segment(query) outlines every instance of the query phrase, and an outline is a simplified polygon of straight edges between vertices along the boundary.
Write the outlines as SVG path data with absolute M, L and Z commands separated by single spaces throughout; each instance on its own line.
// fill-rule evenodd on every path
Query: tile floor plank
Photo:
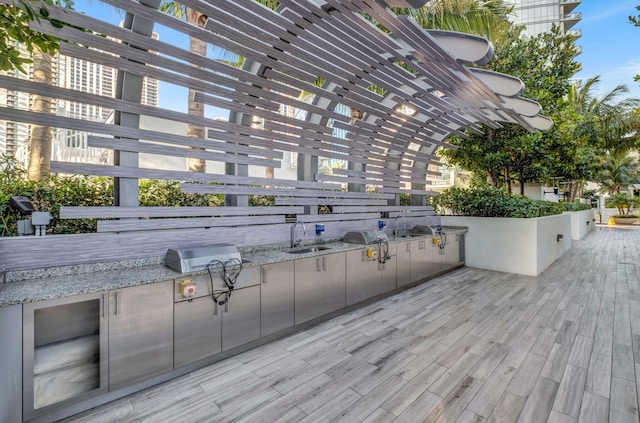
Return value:
M 582 401 L 582 405 L 578 421 L 580 423 L 598 423 L 607 422 L 609 418 L 609 399 L 602 397 L 589 392 L 585 391 Z
M 527 397 L 533 388 L 542 369 L 546 361 L 544 357 L 533 353 L 529 353 L 522 365 L 519 367 L 506 390 L 515 395 L 522 397 Z
M 638 408 L 638 400 L 636 392 L 636 384 L 628 380 L 616 377 L 612 377 L 611 382 L 611 401 L 609 409 L 609 423 L 637 423 L 640 419 Z
M 565 370 L 554 402 L 553 409 L 565 415 L 577 418 L 579 414 L 580 408 L 585 386 L 587 369 L 569 364 L 568 364 Z
M 517 421 L 519 423 L 530 423 L 546 421 L 551 411 L 554 400 L 558 389 L 559 383 L 543 377 L 539 377 L 531 392 Z
M 497 403 L 487 421 L 487 423 L 515 423 L 518 419 L 525 405 L 527 398 L 515 395 L 507 391 L 503 395 Z
M 432 421 L 452 423 L 576 422 L 583 423 L 639 423 L 640 371 L 640 230 L 598 227 L 582 241 L 573 241 L 573 248 L 536 278 L 464 267 L 397 294 L 164 383 L 69 418 L 63 423 L 98 422 L 138 423 L 143 421 L 258 422 L 342 421 L 352 423 L 394 423 Z

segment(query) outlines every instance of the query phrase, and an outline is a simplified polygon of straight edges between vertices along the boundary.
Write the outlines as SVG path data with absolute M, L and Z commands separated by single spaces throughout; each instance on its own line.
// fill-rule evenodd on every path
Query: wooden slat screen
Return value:
M 62 219 L 99 219 L 98 234 L 77 235 L 69 242 L 56 236 L 42 240 L 0 240 L 5 268 L 85 262 L 100 257 L 106 260 L 161 254 L 165 248 L 221 238 L 239 245 L 286 243 L 291 218 L 328 223 L 327 236 L 338 236 L 348 230 L 375 227 L 380 217 L 401 215 L 418 223 L 435 218 L 432 209 L 415 200 L 431 194 L 427 177 L 439 173 L 429 166 L 441 164 L 434 150 L 451 147 L 446 139 L 452 134 L 478 133 L 481 124 L 496 128 L 501 125 L 495 119 L 518 123 L 530 130 L 537 130 L 524 118 L 497 95 L 456 58 L 440 46 L 435 38 L 408 18 L 397 16 L 381 1 L 327 0 L 322 7 L 313 0 L 281 0 L 277 13 L 252 0 L 223 0 L 212 2 L 183 0 L 178 3 L 208 17 L 202 28 L 133 0 L 102 0 L 120 11 L 246 58 L 244 66 L 236 67 L 211 55 L 200 56 L 174 40 L 149 38 L 133 30 L 57 6 L 48 6 L 50 17 L 68 24 L 57 28 L 44 21 L 33 23 L 33 29 L 61 38 L 61 54 L 196 92 L 192 99 L 207 110 L 211 105 L 225 110 L 230 119 L 196 116 L 166 107 L 157 107 L 68 88 L 50 86 L 0 75 L 0 88 L 18 93 L 37 94 L 84 107 L 100 107 L 127 115 L 138 116 L 164 125 L 128 126 L 77 118 L 72 115 L 43 114 L 0 106 L 0 120 L 48 126 L 60 132 L 86 134 L 86 147 L 110 152 L 159 157 L 172 163 L 186 163 L 187 158 L 203 159 L 215 169 L 206 174 L 156 164 L 148 166 L 115 165 L 110 162 L 93 163 L 57 158 L 51 164 L 52 173 L 99 175 L 129 180 L 156 179 L 180 181 L 182 192 L 227 195 L 228 204 L 247 204 L 249 196 L 273 197 L 273 207 L 226 206 L 218 207 L 62 207 Z M 30 248 L 47 259 L 21 261 L 15 253 Z M 205 128 L 201 138 L 187 137 L 187 124 Z M 91 250 L 74 255 L 64 250 L 81 241 Z M 331 174 L 322 173 L 315 162 L 338 163 Z M 416 205 L 399 206 L 399 194 L 411 194 Z M 416 114 L 402 114 L 398 106 L 412 107 Z M 318 206 L 329 206 L 330 214 L 317 214 Z M 143 231 L 148 244 L 134 240 Z M 354 109 L 362 114 L 353 121 L 349 113 Z M 267 176 L 287 170 L 289 177 Z M 383 32 L 372 21 L 390 30 Z

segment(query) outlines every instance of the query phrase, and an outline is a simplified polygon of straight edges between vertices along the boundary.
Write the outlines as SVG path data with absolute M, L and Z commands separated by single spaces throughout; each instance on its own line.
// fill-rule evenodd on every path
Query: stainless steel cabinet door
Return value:
M 295 260 L 295 324 L 299 324 L 339 309 L 345 307 L 346 303 L 345 270 L 345 253 L 337 253 Z
M 23 389 L 21 368 L 23 361 L 22 339 L 23 335 L 23 327 L 22 304 L 0 307 L 0 357 L 2 357 L 3 363 L 0 367 L 0 421 L 15 422 L 22 421 L 22 414 L 20 404 L 22 404 L 22 389 Z M 27 383 L 25 380 L 25 388 Z
M 174 338 L 175 342 L 174 351 L 174 367 L 178 367 L 210 357 L 221 352 L 221 345 L 222 320 L 221 307 L 217 307 L 212 298 L 208 296 L 194 299 L 190 301 L 182 301 L 175 304 L 174 309 Z
M 460 251 L 459 234 L 447 234 L 447 242 L 445 246 L 444 253 L 441 257 L 442 257 L 443 268 L 450 268 L 455 266 L 460 263 Z
M 322 256 L 323 284 L 325 287 L 324 294 L 325 292 L 324 300 L 326 313 L 346 307 L 346 286 L 345 282 L 346 274 L 346 264 L 345 253 L 336 253 Z
M 323 298 L 324 294 L 322 272 L 322 262 L 320 257 L 312 257 L 295 260 L 294 266 L 295 270 L 295 324 L 299 324 L 320 316 L 324 313 L 324 307 Z
M 438 254 L 438 247 L 433 245 L 431 238 L 421 239 L 412 241 L 411 268 L 411 277 L 413 283 L 439 272 L 441 269 L 441 260 Z
M 396 245 L 397 249 L 396 254 L 396 266 L 397 286 L 400 287 L 412 283 L 411 272 L 411 249 L 412 245 L 411 242 L 401 242 Z
M 109 386 L 112 390 L 147 379 L 155 375 L 171 370 L 173 365 L 173 281 L 152 284 L 126 288 L 109 292 Z
M 246 288 L 234 290 L 229 300 L 225 305 L 219 306 L 219 312 L 222 311 L 222 350 L 224 351 L 241 345 L 259 338 L 260 336 L 260 284 Z
M 261 336 L 269 335 L 290 327 L 294 326 L 294 260 L 262 266 L 261 273 L 261 314 L 260 318 L 261 326 Z
M 366 254 L 366 248 L 359 250 L 346 251 L 346 304 L 349 305 L 357 303 L 377 295 L 381 292 L 382 278 L 377 258 L 369 258 Z
M 392 257 L 384 263 L 378 265 L 381 270 L 382 276 L 381 292 L 383 293 L 391 291 L 396 288 L 397 270 L 397 248 L 396 244 L 389 244 L 389 255 Z
M 23 305 L 23 399 L 24 419 L 56 410 L 106 392 L 107 390 L 108 347 L 106 303 L 106 294 L 95 293 L 26 304 Z

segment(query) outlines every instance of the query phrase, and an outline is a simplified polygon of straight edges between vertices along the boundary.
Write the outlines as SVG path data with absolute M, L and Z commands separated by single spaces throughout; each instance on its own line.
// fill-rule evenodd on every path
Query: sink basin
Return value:
M 327 250 L 331 249 L 331 247 L 321 246 L 316 246 L 312 247 L 309 247 L 296 250 L 288 251 L 288 253 L 293 254 L 302 254 L 315 252 Z

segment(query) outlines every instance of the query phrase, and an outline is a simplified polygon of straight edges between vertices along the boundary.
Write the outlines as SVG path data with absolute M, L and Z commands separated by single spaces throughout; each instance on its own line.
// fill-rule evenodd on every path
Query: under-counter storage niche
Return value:
M 38 415 L 48 409 L 85 399 L 107 391 L 107 319 L 105 307 L 106 295 L 92 294 L 28 304 L 23 305 L 24 330 L 23 335 L 23 409 L 25 418 Z

